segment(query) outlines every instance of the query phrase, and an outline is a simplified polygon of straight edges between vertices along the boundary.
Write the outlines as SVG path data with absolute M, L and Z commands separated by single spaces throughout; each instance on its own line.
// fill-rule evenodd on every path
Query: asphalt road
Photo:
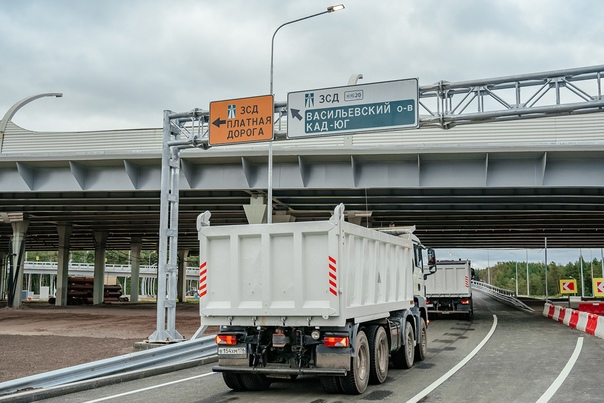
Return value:
M 455 318 L 440 318 L 431 321 L 428 331 L 429 346 L 427 359 L 408 370 L 391 370 L 385 384 L 370 386 L 364 394 L 359 396 L 331 395 L 324 393 L 319 381 L 313 377 L 300 377 L 294 381 L 273 382 L 269 390 L 261 392 L 234 392 L 225 386 L 220 375 L 211 372 L 211 364 L 49 399 L 43 402 L 213 402 L 280 402 L 330 403 L 359 401 L 420 402 L 471 402 L 475 403 L 514 402 L 598 402 L 603 400 L 604 384 L 601 380 L 601 363 L 604 356 L 604 340 L 580 332 L 542 316 L 540 312 L 529 314 L 515 310 L 499 303 L 480 293 L 475 291 L 475 315 L 472 322 Z

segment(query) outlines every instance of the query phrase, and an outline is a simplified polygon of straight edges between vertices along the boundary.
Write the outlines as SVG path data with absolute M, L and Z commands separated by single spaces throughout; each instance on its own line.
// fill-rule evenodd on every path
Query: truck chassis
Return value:
M 261 327 L 223 326 L 217 336 L 219 364 L 213 367 L 213 371 L 222 373 L 225 384 L 235 391 L 266 390 L 276 378 L 294 378 L 300 375 L 318 375 L 326 393 L 362 394 L 369 384 L 380 384 L 386 381 L 390 364 L 394 369 L 406 369 L 412 367 L 415 362 L 425 360 L 427 348 L 427 310 L 424 302 L 413 309 L 393 312 L 388 318 L 362 323 L 348 322 L 345 327 L 287 327 L 275 326 Z

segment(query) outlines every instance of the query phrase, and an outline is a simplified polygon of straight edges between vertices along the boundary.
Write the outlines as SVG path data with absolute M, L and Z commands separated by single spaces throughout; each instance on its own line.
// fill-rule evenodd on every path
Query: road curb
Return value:
M 596 314 L 585 312 L 548 303 L 545 303 L 543 312 L 543 316 L 553 319 L 570 327 L 595 336 L 604 339 L 604 317 Z

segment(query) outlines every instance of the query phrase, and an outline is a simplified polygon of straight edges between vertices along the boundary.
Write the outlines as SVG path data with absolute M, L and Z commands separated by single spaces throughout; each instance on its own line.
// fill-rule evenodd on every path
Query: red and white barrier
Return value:
M 543 315 L 566 325 L 570 327 L 604 339 L 604 316 L 580 311 L 548 303 L 545 303 L 544 308 Z

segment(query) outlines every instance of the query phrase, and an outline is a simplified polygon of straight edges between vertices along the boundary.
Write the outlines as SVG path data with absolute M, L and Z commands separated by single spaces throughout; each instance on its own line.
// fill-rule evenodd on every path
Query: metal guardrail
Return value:
M 207 358 L 217 353 L 217 349 L 213 335 L 200 338 L 153 348 L 146 350 L 84 364 L 74 366 L 0 383 L 0 400 L 3 395 L 27 389 L 34 389 L 47 388 L 95 378 L 173 364 L 181 363 L 198 359 Z
M 473 280 L 472 281 L 472 287 L 483 292 L 496 299 L 506 304 L 522 310 L 528 312 L 535 312 L 532 308 L 525 304 L 523 302 L 516 298 L 514 291 L 501 288 L 493 286 L 489 284 Z

